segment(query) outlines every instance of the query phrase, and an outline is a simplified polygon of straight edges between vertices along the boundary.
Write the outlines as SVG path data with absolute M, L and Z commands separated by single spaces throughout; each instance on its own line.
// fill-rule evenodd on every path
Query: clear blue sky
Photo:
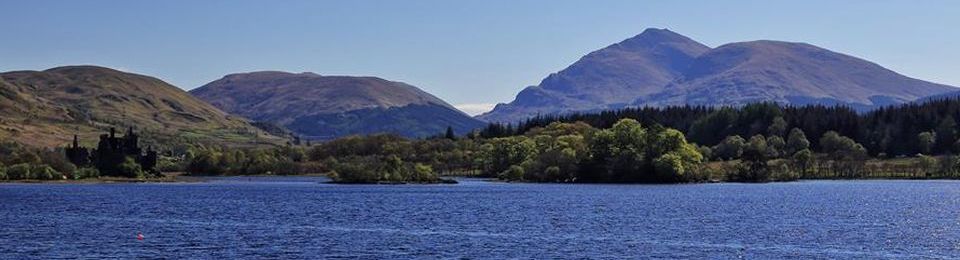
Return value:
M 184 89 L 192 89 L 230 73 L 261 70 L 310 71 L 325 75 L 370 75 L 410 83 L 457 105 L 509 102 L 522 87 L 537 84 L 544 77 L 563 68 L 589 52 L 638 34 L 647 27 L 668 28 L 713 47 L 727 42 L 766 39 L 806 42 L 874 61 L 905 75 L 960 87 L 960 1 L 562 1 L 552 0 L 414 1 L 118 1 L 16 1 L 0 0 L 0 70 L 40 70 L 61 65 L 92 64 L 155 76 Z

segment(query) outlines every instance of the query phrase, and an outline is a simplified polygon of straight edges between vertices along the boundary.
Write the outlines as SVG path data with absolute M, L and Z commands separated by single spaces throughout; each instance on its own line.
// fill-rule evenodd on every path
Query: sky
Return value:
M 19 1 L 0 0 L 0 71 L 41 70 L 64 65 L 97 65 L 157 77 L 187 91 L 232 73 L 269 70 L 337 75 L 375 76 L 420 87 L 473 115 L 490 109 L 495 103 L 508 102 L 524 87 L 538 84 L 543 78 L 570 65 L 585 54 L 641 33 L 646 28 L 667 28 L 712 47 L 732 42 L 764 39 L 805 42 L 869 60 L 908 76 L 960 87 L 960 1 L 886 1 L 882 0 L 806 1 L 644 1 L 484 0 L 324 1 L 164 0 Z

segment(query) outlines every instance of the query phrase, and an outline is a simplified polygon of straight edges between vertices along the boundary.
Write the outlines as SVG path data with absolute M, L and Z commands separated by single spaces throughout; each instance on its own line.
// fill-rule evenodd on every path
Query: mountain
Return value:
M 960 98 L 960 90 L 956 90 L 958 91 L 953 91 L 940 94 L 933 95 L 924 97 L 913 102 L 917 103 L 924 103 L 926 102 L 939 100 L 954 99 Z
M 372 77 L 322 76 L 311 73 L 294 73 L 266 71 L 228 75 L 191 91 L 193 95 L 231 113 L 246 117 L 256 121 L 269 122 L 286 128 L 308 139 L 325 139 L 354 134 L 366 134 L 386 132 L 411 137 L 423 137 L 441 133 L 449 126 L 461 134 L 483 126 L 483 122 L 472 118 L 443 101 L 411 85 Z
M 732 43 L 712 49 L 667 29 L 648 29 L 639 35 L 589 54 L 563 70 L 547 77 L 539 85 L 522 90 L 510 104 L 498 104 L 492 111 L 477 117 L 491 122 L 514 122 L 540 114 L 551 114 L 621 108 L 627 106 L 705 105 L 737 105 L 760 101 L 773 101 L 785 104 L 799 105 L 810 104 L 847 105 L 860 110 L 867 110 L 884 105 L 906 103 L 922 97 L 953 91 L 957 88 L 910 78 L 865 60 L 820 48 L 809 44 L 772 41 L 759 41 Z
M 750 41 L 723 45 L 698 57 L 684 73 L 659 93 L 639 99 L 634 105 L 643 106 L 690 105 L 739 105 L 761 101 L 774 101 L 779 103 L 796 105 L 813 104 L 847 105 L 860 110 L 867 110 L 881 106 L 910 102 L 926 96 L 958 90 L 952 87 L 910 78 L 865 60 L 820 48 L 809 44 L 773 41 Z
M 481 119 L 493 122 L 512 122 L 539 114 L 548 114 L 618 108 L 630 104 L 640 97 L 661 91 L 664 86 L 682 73 L 696 57 L 710 50 L 710 48 L 677 33 L 664 29 L 648 29 L 634 37 L 590 53 L 563 70 L 548 76 L 537 86 L 528 87 L 520 92 L 514 101 L 508 104 L 499 104 L 490 112 L 477 116 Z
M 71 141 L 74 134 L 78 134 L 83 142 L 88 145 L 96 144 L 98 135 L 108 132 L 111 126 L 123 130 L 128 127 L 134 127 L 144 140 L 156 144 L 172 144 L 178 141 L 189 142 L 202 142 L 229 145 L 252 145 L 260 143 L 280 143 L 280 139 L 265 134 L 243 119 L 231 116 L 176 87 L 155 78 L 94 66 L 67 66 L 41 71 L 17 71 L 0 73 L 0 139 L 16 141 L 36 146 L 47 147 L 61 146 Z

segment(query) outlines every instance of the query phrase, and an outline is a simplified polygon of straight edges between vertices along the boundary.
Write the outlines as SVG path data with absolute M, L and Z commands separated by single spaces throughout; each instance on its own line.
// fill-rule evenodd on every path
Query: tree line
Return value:
M 847 107 L 807 106 L 782 106 L 772 103 L 760 103 L 737 107 L 696 107 L 636 108 L 559 116 L 538 116 L 515 125 L 493 124 L 465 135 L 457 135 L 451 130 L 426 139 L 409 139 L 389 134 L 345 137 L 321 143 L 291 144 L 276 147 L 243 149 L 189 144 L 165 153 L 157 161 L 157 168 L 163 172 L 180 171 L 199 175 L 300 174 L 309 173 L 326 174 L 338 182 L 351 183 L 386 182 L 441 182 L 440 175 L 463 175 L 491 177 L 511 181 L 550 182 L 638 182 L 645 183 L 723 181 L 761 182 L 814 178 L 960 178 L 960 157 L 952 156 L 960 150 L 954 118 L 960 116 L 960 100 L 949 99 L 889 107 L 861 114 Z M 21 178 L 26 167 L 35 178 L 57 177 L 43 165 L 69 178 L 95 173 L 73 169 L 63 163 L 62 150 L 36 150 L 7 147 L 0 150 L 0 168 L 3 179 Z
M 887 158 L 901 156 L 913 156 L 917 154 L 935 155 L 954 154 L 960 152 L 956 118 L 960 118 L 960 99 L 942 99 L 921 103 L 913 103 L 883 107 L 870 112 L 859 114 L 852 108 L 841 106 L 808 105 L 804 106 L 782 106 L 775 103 L 758 103 L 737 107 L 682 106 L 661 108 L 650 107 L 630 108 L 592 113 L 576 113 L 567 115 L 537 116 L 515 124 L 490 124 L 476 134 L 486 138 L 520 135 L 533 128 L 546 126 L 554 122 L 583 122 L 594 127 L 607 128 L 623 118 L 634 119 L 644 125 L 657 125 L 678 130 L 686 134 L 690 141 L 702 145 L 714 146 L 730 136 L 750 137 L 758 134 L 783 136 L 788 130 L 795 128 L 802 130 L 809 136 L 819 137 L 830 131 L 836 132 L 861 144 L 874 157 Z M 813 149 L 819 149 L 819 143 L 812 142 Z

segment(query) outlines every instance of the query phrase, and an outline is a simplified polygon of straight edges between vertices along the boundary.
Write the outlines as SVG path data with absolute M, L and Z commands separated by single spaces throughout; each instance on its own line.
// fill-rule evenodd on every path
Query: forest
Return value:
M 161 156 L 156 168 L 163 172 L 184 172 L 195 175 L 324 174 L 341 183 L 443 183 L 443 176 L 471 176 L 496 178 L 506 181 L 616 183 L 666 183 L 715 181 L 760 182 L 806 179 L 867 178 L 960 178 L 960 145 L 955 118 L 960 117 L 960 99 L 944 99 L 924 103 L 893 106 L 859 114 L 851 108 L 819 106 L 782 106 L 772 103 L 759 103 L 736 107 L 703 107 L 629 108 L 620 110 L 555 116 L 539 116 L 517 124 L 492 124 L 470 133 L 458 135 L 451 130 L 426 139 L 409 139 L 389 134 L 345 137 L 321 143 L 292 143 L 285 146 L 241 149 L 199 144 L 189 144 Z M 0 148 L 0 179 L 51 179 L 96 177 L 96 169 L 76 168 L 62 157 L 63 149 L 32 149 L 5 142 Z
M 464 175 L 496 178 L 507 181 L 547 182 L 660 183 L 719 181 L 753 182 L 786 181 L 801 179 L 872 178 L 955 178 L 960 176 L 960 157 L 953 156 L 960 150 L 955 119 L 960 115 L 960 100 L 950 99 L 888 107 L 861 114 L 847 107 L 807 106 L 782 106 L 772 103 L 760 103 L 737 107 L 701 107 L 633 108 L 589 114 L 536 117 L 518 124 L 491 124 L 483 129 L 459 136 L 450 131 L 425 139 L 407 139 L 387 134 L 346 137 L 323 143 L 304 146 L 297 145 L 248 151 L 228 151 L 220 148 L 192 148 L 184 158 L 186 171 L 198 174 L 258 174 L 266 172 L 277 174 L 326 173 L 336 181 L 351 183 L 376 182 L 434 182 L 444 175 Z

